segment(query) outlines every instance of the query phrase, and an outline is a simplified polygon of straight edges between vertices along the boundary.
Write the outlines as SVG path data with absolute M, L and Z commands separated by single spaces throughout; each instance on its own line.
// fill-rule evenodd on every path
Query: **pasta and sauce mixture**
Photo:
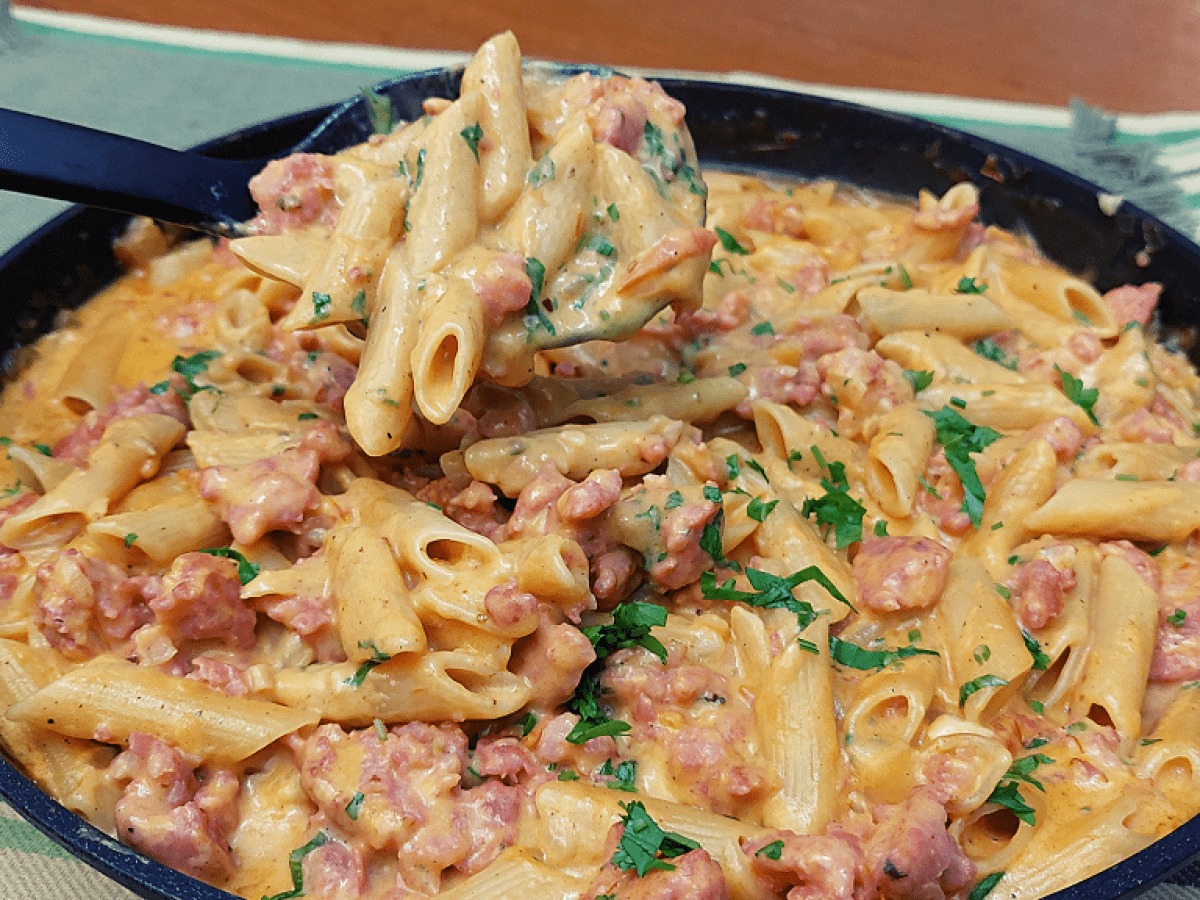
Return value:
M 416 123 L 381 122 L 373 140 L 332 157 L 298 155 L 272 164 L 251 184 L 262 210 L 248 239 L 170 247 L 153 224 L 137 224 L 117 248 L 132 270 L 43 341 L 2 397 L 4 498 L 0 522 L 0 733 L 6 748 L 52 796 L 132 847 L 245 898 L 1039 897 L 1140 850 L 1200 810 L 1200 414 L 1196 371 L 1146 333 L 1160 292 L 1154 283 L 1099 292 L 1046 261 L 1027 240 L 977 223 L 977 192 L 968 183 L 911 205 L 828 182 L 785 184 L 717 171 L 700 178 L 680 105 L 640 78 L 523 79 L 516 40 L 501 34 L 476 54 L 458 100 L 431 100 Z M 569 344 L 580 327 L 623 340 Z

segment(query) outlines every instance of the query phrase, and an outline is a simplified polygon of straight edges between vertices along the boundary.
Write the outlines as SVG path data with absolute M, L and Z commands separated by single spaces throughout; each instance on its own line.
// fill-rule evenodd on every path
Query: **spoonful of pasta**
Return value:
M 621 340 L 671 305 L 679 312 L 697 309 L 715 235 L 703 228 L 706 193 L 681 104 L 644 79 L 581 73 L 568 78 L 559 67 L 523 67 L 517 40 L 508 32 L 487 41 L 463 70 L 456 100 L 423 94 L 453 90 L 456 72 L 412 76 L 345 103 L 282 160 L 232 161 L 184 153 L 10 111 L 0 112 L 0 187 L 100 205 L 177 222 L 231 238 L 229 247 L 250 269 L 300 290 L 282 325 L 296 331 L 340 326 L 364 339 L 358 375 L 346 398 L 347 427 L 366 452 L 378 456 L 399 446 L 415 406 L 434 425 L 448 422 L 478 375 L 512 386 L 532 378 L 536 352 L 596 340 Z

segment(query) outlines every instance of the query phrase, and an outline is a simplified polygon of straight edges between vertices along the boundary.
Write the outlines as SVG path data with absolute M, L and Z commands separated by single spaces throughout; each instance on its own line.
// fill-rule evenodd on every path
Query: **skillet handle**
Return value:
M 263 167 L 265 160 L 229 160 L 178 151 L 123 136 L 7 109 L 0 109 L 0 189 L 76 202 L 154 218 L 220 234 L 237 234 L 239 224 L 258 212 L 246 186 L 249 178 Z

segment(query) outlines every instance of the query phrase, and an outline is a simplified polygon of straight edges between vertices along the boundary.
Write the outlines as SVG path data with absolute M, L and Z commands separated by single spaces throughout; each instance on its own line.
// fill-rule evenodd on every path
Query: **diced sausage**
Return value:
M 926 608 L 938 600 L 946 585 L 951 552 L 941 544 L 929 538 L 906 536 L 869 537 L 864 540 L 853 562 L 852 571 L 863 605 L 879 612 Z

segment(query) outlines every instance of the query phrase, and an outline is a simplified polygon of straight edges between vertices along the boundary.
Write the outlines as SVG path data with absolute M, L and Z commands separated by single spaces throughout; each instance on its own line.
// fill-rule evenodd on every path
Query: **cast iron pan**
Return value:
M 981 190 L 982 221 L 1032 236 L 1050 258 L 1104 290 L 1128 282 L 1158 281 L 1164 285 L 1161 304 L 1162 334 L 1200 363 L 1192 349 L 1200 315 L 1200 247 L 1138 208 L 1125 203 L 1110 217 L 1098 205 L 1099 187 L 1020 152 L 962 132 L 915 119 L 812 96 L 725 84 L 665 79 L 662 86 L 687 106 L 687 121 L 704 164 L 776 173 L 796 178 L 828 178 L 910 197 L 923 187 L 938 194 L 969 179 Z M 49 223 L 0 258 L 0 347 L 10 371 L 15 350 L 49 330 L 57 311 L 76 307 L 120 274 L 110 248 L 128 219 L 104 210 L 76 207 Z M 46 796 L 9 761 L 0 756 L 0 795 L 62 847 L 148 900 L 230 900 L 230 896 L 136 853 L 88 824 Z M 365 139 L 372 127 L 364 99 L 349 100 L 334 121 L 317 128 L 332 108 L 318 109 L 268 122 L 197 147 L 206 154 L 231 158 L 273 157 L 294 148 L 329 153 Z M 1199 816 L 1140 853 L 1053 896 L 1057 900 L 1130 897 L 1200 857 Z M 386 81 L 375 90 L 391 97 L 398 119 L 416 118 L 425 96 L 456 97 L 461 73 L 440 70 Z

